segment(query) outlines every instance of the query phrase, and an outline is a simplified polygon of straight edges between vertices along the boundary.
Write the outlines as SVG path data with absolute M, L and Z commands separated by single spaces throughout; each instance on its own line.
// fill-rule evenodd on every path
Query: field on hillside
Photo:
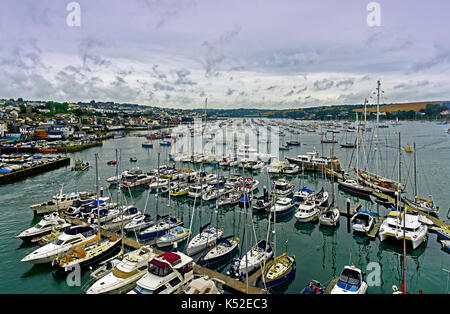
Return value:
M 408 111 L 413 110 L 417 112 L 421 110 L 426 108 L 427 104 L 442 104 L 446 102 L 447 101 L 433 101 L 431 102 L 420 102 L 410 103 L 396 104 L 384 105 L 380 105 L 380 112 L 386 112 L 391 113 L 397 111 Z M 369 112 L 376 112 L 376 106 L 372 106 L 367 108 L 368 113 Z M 361 109 L 356 109 L 352 111 L 359 112 L 363 112 L 364 110 L 362 107 Z

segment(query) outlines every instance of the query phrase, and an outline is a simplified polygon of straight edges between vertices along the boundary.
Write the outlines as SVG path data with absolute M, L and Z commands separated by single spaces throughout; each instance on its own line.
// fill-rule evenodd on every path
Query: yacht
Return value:
M 169 185 L 169 179 L 166 179 L 160 178 L 149 184 L 149 189 L 150 187 L 151 191 L 156 191 L 154 190 L 161 189 Z
M 288 164 L 287 166 L 283 168 L 282 172 L 285 174 L 290 175 L 294 175 L 299 173 L 302 169 L 301 167 L 295 164 Z
M 276 200 L 275 204 L 266 210 L 267 212 L 272 213 L 278 215 L 282 215 L 290 212 L 294 209 L 295 205 L 292 200 L 291 198 L 284 197 Z
M 346 191 L 364 196 L 370 196 L 372 193 L 370 189 L 360 184 L 355 180 L 351 179 L 347 179 L 345 180 L 338 180 L 338 187 Z
M 282 173 L 282 172 L 286 165 L 284 162 L 280 161 L 273 161 L 273 162 L 269 164 L 270 165 L 266 167 L 269 174 L 278 174 Z
M 365 294 L 368 286 L 365 281 L 363 272 L 359 269 L 353 266 L 345 266 L 337 282 L 331 291 L 331 294 Z
M 218 202 L 218 206 L 230 205 L 234 205 L 238 203 L 242 196 L 242 192 L 238 190 L 232 190 L 232 191 L 224 193 L 223 195 L 219 196 Z
M 192 198 L 201 198 L 205 190 L 205 189 L 209 186 L 205 184 L 203 185 L 194 185 L 189 187 L 188 196 Z
M 402 213 L 398 211 L 391 211 L 382 224 L 379 231 L 379 235 L 382 242 L 388 238 L 403 239 L 411 242 L 414 249 L 418 248 L 425 240 L 427 236 L 428 230 L 426 225 L 422 223 L 419 219 L 419 214 L 414 214 Z
M 64 256 L 57 256 L 54 262 L 58 266 L 63 270 L 72 269 L 76 266 L 78 266 L 81 268 L 87 267 L 95 264 L 116 254 L 120 252 L 121 246 L 121 238 L 119 238 L 114 234 L 111 238 L 101 241 L 100 236 L 97 241 L 91 245 L 83 247 L 76 247 L 72 249 L 69 253 Z
M 195 236 L 188 244 L 186 248 L 186 253 L 191 256 L 209 247 L 210 246 L 215 245 L 217 240 L 223 235 L 223 229 L 220 229 L 213 227 L 208 223 L 200 229 L 200 233 Z
M 182 227 L 183 226 L 178 226 L 176 227 L 171 229 L 165 234 L 156 240 L 156 245 L 159 247 L 163 247 L 170 246 L 183 241 L 187 239 L 189 237 L 190 233 L 190 229 Z
M 71 226 L 71 224 L 67 222 L 62 218 L 59 217 L 58 213 L 54 212 L 53 213 L 46 215 L 36 224 L 20 233 L 17 237 L 24 241 L 30 241 L 35 238 L 41 237 L 48 234 L 53 230 L 59 230 L 63 231 Z
M 134 251 L 125 254 L 123 258 L 113 269 L 110 273 L 91 284 L 85 291 L 88 294 L 119 294 L 127 292 L 134 288 L 136 282 L 146 274 L 148 261 L 155 256 L 153 249 L 149 246 L 142 246 L 142 247 Z
M 144 214 L 140 213 L 139 215 L 134 217 L 131 221 L 124 226 L 124 231 L 129 232 L 139 231 L 152 225 L 155 223 L 152 219 L 150 214 Z
M 245 256 L 239 259 L 235 259 L 232 263 L 230 269 L 230 273 L 236 277 L 244 277 L 246 273 L 251 273 L 262 267 L 265 263 L 273 257 L 273 251 L 271 246 L 265 240 L 261 240 L 247 252 Z
M 323 188 L 313 196 L 316 206 L 321 206 L 327 202 L 329 194 L 326 190 L 325 192 Z
M 308 199 L 314 194 L 314 191 L 309 189 L 305 187 L 302 187 L 301 189 L 295 192 L 293 196 L 293 200 L 295 204 L 299 204 L 306 201 Z
M 216 246 L 211 249 L 199 262 L 206 264 L 211 264 L 222 260 L 232 256 L 237 249 L 239 245 L 239 240 L 233 236 L 229 236 L 227 237 L 218 239 L 216 242 Z
M 290 256 L 286 253 L 274 258 L 274 262 L 264 275 L 264 281 L 267 288 L 272 288 L 276 286 L 279 286 L 285 283 L 293 277 L 295 273 L 296 269 L 296 265 L 295 256 Z
M 144 173 L 139 173 L 141 174 L 133 174 L 123 175 L 122 178 L 122 186 L 125 188 L 130 188 L 142 186 L 144 187 L 149 185 L 155 178 L 155 176 Z
M 160 217 L 156 223 L 149 227 L 141 231 L 138 235 L 138 241 L 148 241 L 161 236 L 165 234 L 169 230 L 174 227 L 183 225 L 182 221 L 174 217 L 170 217 L 169 215 L 165 215 L 167 216 Z
M 316 206 L 313 200 L 307 200 L 304 202 L 299 204 L 299 205 L 294 215 L 297 221 L 300 222 L 308 222 L 315 221 L 320 212 L 319 208 Z
M 44 246 L 37 249 L 22 259 L 21 262 L 31 262 L 34 264 L 39 264 L 52 262 L 58 255 L 63 255 L 73 248 L 85 246 L 97 241 L 100 237 L 92 227 L 88 226 L 77 226 L 67 230 L 52 242 Z
M 182 292 L 190 282 L 194 279 L 193 268 L 193 259 L 181 252 L 177 251 L 178 252 L 165 252 L 152 259 L 148 262 L 148 269 L 146 274 L 142 278 L 138 280 L 135 287 L 128 294 L 169 294 Z
M 282 197 L 290 195 L 293 191 L 295 187 L 294 184 L 293 184 L 288 181 L 284 179 L 280 179 L 276 181 L 275 180 L 273 192 L 278 196 L 282 196 Z

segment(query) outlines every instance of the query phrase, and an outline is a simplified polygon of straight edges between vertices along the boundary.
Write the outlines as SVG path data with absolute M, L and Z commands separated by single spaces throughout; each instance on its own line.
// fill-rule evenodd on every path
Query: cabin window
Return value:
M 170 281 L 169 280 L 169 284 L 173 287 L 176 287 L 181 281 L 178 277 L 176 277 Z

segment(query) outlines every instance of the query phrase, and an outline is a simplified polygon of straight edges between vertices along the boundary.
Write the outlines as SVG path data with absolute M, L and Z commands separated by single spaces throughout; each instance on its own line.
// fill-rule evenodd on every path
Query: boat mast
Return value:
M 405 275 L 406 257 L 406 234 L 405 236 L 406 230 L 406 204 L 405 206 L 403 216 L 403 253 L 402 272 L 402 276 L 403 276 L 401 288 L 402 288 L 402 293 L 405 294 L 406 292 L 406 279 Z M 400 191 L 401 169 L 401 135 L 399 131 L 398 133 L 398 137 L 399 135 L 398 142 L 398 173 L 397 196 L 397 209 L 401 218 L 401 214 L 399 210 L 401 206 L 400 201 L 401 200 L 400 195 Z
M 358 116 L 358 112 L 356 112 L 356 120 L 357 128 L 356 145 L 356 178 L 360 177 L 359 176 L 359 129 Z
M 100 210 L 99 201 L 99 194 L 98 177 L 98 153 L 95 153 L 95 157 L 96 175 L 96 184 L 97 202 L 97 207 L 98 231 L 100 235 L 100 217 L 99 208 Z
M 416 144 L 415 141 L 413 145 L 414 155 L 414 197 L 418 196 L 417 195 L 417 181 L 416 164 Z M 416 198 L 414 198 L 414 203 L 416 202 Z
M 376 125 L 376 135 L 375 133 L 376 141 L 376 165 L 376 175 L 378 175 L 379 167 L 378 155 L 379 153 L 379 111 L 380 91 L 380 80 L 378 80 L 377 83 L 377 106 Z

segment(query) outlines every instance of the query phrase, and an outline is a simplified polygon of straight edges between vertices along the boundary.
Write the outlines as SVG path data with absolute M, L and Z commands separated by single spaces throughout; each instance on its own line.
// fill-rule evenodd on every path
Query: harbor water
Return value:
M 81 286 L 69 284 L 64 276 L 57 276 L 51 265 L 36 265 L 20 262 L 22 258 L 37 247 L 25 245 L 15 235 L 37 222 L 29 206 L 34 203 L 45 201 L 57 194 L 62 183 L 64 192 L 95 191 L 95 152 L 99 155 L 98 170 L 105 196 L 110 196 L 115 202 L 117 190 L 108 186 L 106 179 L 116 174 L 115 166 L 106 163 L 116 159 L 116 148 L 120 149 L 123 170 L 138 166 L 145 172 L 157 167 L 157 156 L 160 151 L 160 164 L 172 164 L 169 160 L 170 147 L 160 146 L 156 140 L 152 148 L 143 148 L 142 144 L 146 139 L 137 135 L 149 132 L 135 132 L 123 137 L 105 140 L 102 145 L 71 154 L 71 165 L 40 174 L 12 183 L 0 186 L 0 259 L 2 263 L 0 270 L 0 293 L 17 293 L 36 294 L 43 293 L 70 294 L 83 293 L 82 286 L 88 279 L 89 271 L 82 272 Z M 400 287 L 402 276 L 402 243 L 398 241 L 386 241 L 381 243 L 378 237 L 373 240 L 355 236 L 348 228 L 346 217 L 341 217 L 337 228 L 322 227 L 317 223 L 299 224 L 292 215 L 276 219 L 276 255 L 286 252 L 296 257 L 296 275 L 289 283 L 273 292 L 287 294 L 297 294 L 313 279 L 320 281 L 325 286 L 333 277 L 338 276 L 345 265 L 353 264 L 364 271 L 372 283 L 366 291 L 370 294 L 388 294 L 394 284 Z M 450 135 L 446 133 L 448 127 L 432 122 L 404 122 L 380 130 L 379 170 L 382 175 L 397 180 L 398 170 L 397 166 L 398 136 L 395 132 L 400 132 L 402 145 L 416 143 L 418 195 L 427 198 L 431 196 L 440 207 L 439 218 L 448 222 L 447 215 L 450 205 Z M 143 188 L 137 188 L 125 192 L 124 201 L 128 204 L 134 204 L 143 212 L 148 197 L 146 212 L 156 218 L 157 201 L 159 215 L 170 214 L 183 218 L 185 228 L 190 226 L 192 214 L 195 204 L 195 211 L 192 223 L 192 235 L 197 234 L 201 226 L 210 223 L 224 229 L 224 236 L 233 234 L 240 239 L 240 249 L 234 257 L 238 257 L 247 245 L 249 250 L 256 240 L 266 239 L 269 221 L 267 215 L 247 214 L 247 227 L 244 233 L 246 211 L 240 206 L 219 207 L 217 214 L 211 203 L 187 198 L 177 199 L 160 196 L 158 202 L 155 193 Z M 442 250 L 435 233 L 429 232 L 427 241 L 415 250 L 408 246 L 406 261 L 406 281 L 408 291 L 439 294 L 448 293 L 448 274 L 442 269 L 450 269 L 450 255 Z M 298 190 L 302 185 L 318 192 L 322 187 L 329 192 L 329 203 L 334 199 L 338 208 L 345 209 L 348 198 L 352 206 L 358 202 L 362 202 L 362 208 L 386 216 L 390 211 L 379 204 L 342 191 L 321 173 L 307 173 L 284 177 L 293 182 Z M 280 159 L 285 160 L 285 156 L 294 157 L 317 149 L 321 155 L 331 156 L 333 144 L 322 144 L 320 135 L 303 131 L 298 136 L 285 131 L 284 141 L 299 140 L 302 146 L 293 146 L 287 151 L 280 151 Z M 413 153 L 402 152 L 402 182 L 406 183 L 410 197 L 414 188 Z M 355 161 L 353 150 L 334 144 L 334 153 L 345 170 L 350 173 L 349 168 L 350 160 Z M 258 170 L 251 172 L 245 171 L 243 175 L 259 180 L 259 195 L 265 185 L 269 190 L 273 178 Z M 367 145 L 359 153 L 361 169 L 367 164 L 374 170 L 374 150 L 366 151 Z M 79 172 L 70 170 L 76 159 L 87 161 L 91 164 L 90 170 Z M 353 142 L 356 134 L 340 132 L 334 135 L 339 142 Z M 242 169 L 219 168 L 219 175 L 242 174 Z M 199 170 L 200 165 L 186 164 L 177 164 L 177 168 L 184 167 Z M 203 164 L 203 170 L 215 174 L 218 168 Z M 218 265 L 215 270 L 224 273 L 229 269 L 227 264 Z M 130 162 L 130 157 L 136 157 L 138 162 Z M 184 250 L 185 242 L 177 248 Z

